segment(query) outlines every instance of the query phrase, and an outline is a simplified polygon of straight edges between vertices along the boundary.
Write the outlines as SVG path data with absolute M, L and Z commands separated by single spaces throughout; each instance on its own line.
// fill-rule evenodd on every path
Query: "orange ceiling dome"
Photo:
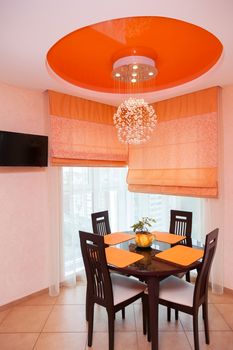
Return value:
M 218 60 L 222 53 L 223 47 L 220 41 L 212 34 L 204 29 L 192 24 L 176 19 L 161 17 L 131 17 L 102 22 L 79 29 L 65 36 L 52 46 L 47 55 L 47 61 L 49 66 L 58 76 L 72 84 L 86 89 L 112 93 L 116 93 L 116 83 L 112 77 L 113 64 L 118 59 L 125 56 L 136 55 L 149 57 L 155 61 L 157 72 L 156 77 L 141 85 L 137 83 L 134 92 L 144 92 L 155 91 L 179 85 L 197 78 L 209 70 Z M 126 87 L 122 82 L 119 92 L 124 92 Z

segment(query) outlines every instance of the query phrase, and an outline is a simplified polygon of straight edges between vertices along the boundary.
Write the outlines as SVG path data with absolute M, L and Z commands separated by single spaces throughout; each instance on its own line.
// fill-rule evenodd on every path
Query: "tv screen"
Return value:
M 28 134 L 20 133 L 5 131 L 0 131 L 0 166 L 36 166 L 43 167 L 47 166 L 48 160 L 48 137 L 46 136 Z

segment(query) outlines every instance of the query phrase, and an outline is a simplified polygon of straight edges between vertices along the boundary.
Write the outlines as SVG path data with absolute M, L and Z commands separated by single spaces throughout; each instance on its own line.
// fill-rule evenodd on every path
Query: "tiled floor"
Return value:
M 76 288 L 63 288 L 58 297 L 50 297 L 46 294 L 31 298 L 8 310 L 0 312 L 0 350 L 87 350 L 87 326 L 85 319 L 85 281 L 81 280 Z M 202 317 L 200 317 L 200 350 L 233 350 L 233 294 L 214 295 L 209 292 L 209 306 L 210 346 L 205 345 Z M 126 309 L 126 320 L 121 320 L 121 313 L 116 317 L 115 328 L 115 350 L 150 350 L 150 345 L 142 333 L 141 302 L 137 302 Z M 166 319 L 166 308 L 160 307 L 159 344 L 159 350 L 193 350 L 192 318 L 179 312 L 179 321 L 174 321 L 174 313 L 172 321 L 168 323 Z M 105 309 L 96 306 L 95 311 L 94 336 L 92 350 L 108 350 L 107 319 Z

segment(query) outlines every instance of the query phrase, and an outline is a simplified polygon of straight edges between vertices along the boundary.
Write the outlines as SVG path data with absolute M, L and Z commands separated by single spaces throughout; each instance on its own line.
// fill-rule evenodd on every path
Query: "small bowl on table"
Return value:
M 152 243 L 153 243 L 154 239 L 155 238 L 153 234 L 147 231 L 139 231 L 141 232 L 136 232 L 135 238 L 135 242 L 137 246 L 137 247 L 142 248 L 147 248 L 151 247 Z

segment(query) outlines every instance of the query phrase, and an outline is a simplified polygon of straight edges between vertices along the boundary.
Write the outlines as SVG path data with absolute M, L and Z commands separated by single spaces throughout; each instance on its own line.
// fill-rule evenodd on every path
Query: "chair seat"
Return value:
M 168 301 L 178 304 L 192 307 L 193 303 L 194 285 L 179 278 L 174 276 L 171 276 L 160 282 L 159 298 Z
M 114 301 L 114 305 L 116 305 L 139 294 L 145 291 L 146 285 L 143 283 L 133 278 L 128 277 L 123 275 L 120 275 L 115 273 L 111 273 L 110 277 L 111 275 L 112 284 Z

